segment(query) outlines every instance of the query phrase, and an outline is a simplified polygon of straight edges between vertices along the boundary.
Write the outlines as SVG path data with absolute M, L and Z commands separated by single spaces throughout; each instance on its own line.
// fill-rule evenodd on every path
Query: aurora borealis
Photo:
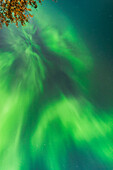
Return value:
M 112 106 L 106 109 L 103 107 L 97 107 L 93 99 L 91 91 L 92 87 L 92 73 L 94 69 L 96 61 L 88 45 L 82 37 L 73 23 L 66 14 L 51 3 L 39 7 L 38 10 L 33 10 L 34 18 L 24 27 L 20 26 L 19 28 L 12 24 L 7 28 L 4 26 L 0 31 L 0 170 L 83 170 L 113 170 L 113 110 Z

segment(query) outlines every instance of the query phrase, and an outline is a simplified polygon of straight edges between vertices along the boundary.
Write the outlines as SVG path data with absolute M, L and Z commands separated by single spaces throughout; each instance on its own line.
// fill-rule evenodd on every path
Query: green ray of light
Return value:
M 113 143 L 111 139 L 112 139 L 113 127 L 112 120 L 113 122 L 113 117 L 105 114 L 106 113 L 102 113 L 102 116 L 98 116 L 98 115 L 94 110 L 93 106 L 89 102 L 82 98 L 81 98 L 77 100 L 73 98 L 68 99 L 64 96 L 62 96 L 60 100 L 52 103 L 44 109 L 38 122 L 38 124 L 35 132 L 32 138 L 32 146 L 35 148 L 33 153 L 38 152 L 38 150 L 40 155 L 40 148 L 42 147 L 42 143 L 46 143 L 48 146 L 48 150 L 47 150 L 49 155 L 47 160 L 47 162 L 50 161 L 49 158 L 54 156 L 55 154 L 56 156 L 56 160 L 59 155 L 60 155 L 58 151 L 59 146 L 63 146 L 65 142 L 69 143 L 67 142 L 68 134 L 73 139 L 77 147 L 81 148 L 83 149 L 87 144 L 89 148 L 90 146 L 92 150 L 92 151 L 102 159 L 104 159 L 104 161 L 112 161 L 113 159 Z M 57 126 L 62 128 L 60 129 L 55 129 L 54 124 L 56 125 L 58 123 L 59 125 Z M 51 145 L 55 145 L 54 148 L 54 153 L 52 153 L 51 146 Z M 52 161 L 54 166 L 55 161 Z
M 56 57 L 60 61 L 65 61 L 66 65 L 58 64 L 58 69 L 67 75 L 67 76 L 74 86 L 77 84 L 83 94 L 90 93 L 88 89 L 89 86 L 87 76 L 93 65 L 93 61 L 90 52 L 77 31 L 72 25 L 70 21 L 58 10 L 50 8 L 42 7 L 38 11 L 33 11 L 35 18 L 24 27 L 15 28 L 15 25 L 10 25 L 9 28 L 4 28 L 3 33 L 5 46 L 0 51 L 0 96 L 2 96 L 0 99 L 0 166 L 1 170 L 13 170 L 17 170 L 30 169 L 30 158 L 32 163 L 43 161 L 47 170 L 58 170 L 67 169 L 66 164 L 66 159 L 68 156 L 67 148 L 70 148 L 72 140 L 77 148 L 84 151 L 87 145 L 96 157 L 107 162 L 113 162 L 113 140 L 112 136 L 113 130 L 113 117 L 111 116 L 112 112 L 106 114 L 104 110 L 99 111 L 83 96 L 76 97 L 73 95 L 65 96 L 58 83 L 57 86 L 59 97 L 51 100 L 51 91 L 45 102 L 45 98 L 48 89 L 45 88 L 45 83 L 49 75 L 49 67 L 54 69 L 56 65 L 55 61 Z M 44 53 L 43 48 L 52 54 L 51 60 L 47 58 L 49 57 Z M 59 20 L 59 16 L 63 20 L 64 24 Z M 30 114 L 30 119 L 28 124 L 26 123 Z M 62 161 L 64 165 L 60 165 Z

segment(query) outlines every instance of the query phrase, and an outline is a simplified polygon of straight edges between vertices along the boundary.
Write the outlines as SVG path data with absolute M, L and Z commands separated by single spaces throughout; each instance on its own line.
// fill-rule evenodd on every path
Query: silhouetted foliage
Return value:
M 0 0 L 0 26 L 2 29 L 2 24 L 5 24 L 7 26 L 11 23 L 16 23 L 16 25 L 17 27 L 19 22 L 24 26 L 26 22 L 28 22 L 31 16 L 32 17 L 34 16 L 32 15 L 31 15 L 29 11 L 31 11 L 31 7 L 37 8 L 37 3 L 40 3 L 44 0 L 36 0 L 38 1 L 32 0 Z

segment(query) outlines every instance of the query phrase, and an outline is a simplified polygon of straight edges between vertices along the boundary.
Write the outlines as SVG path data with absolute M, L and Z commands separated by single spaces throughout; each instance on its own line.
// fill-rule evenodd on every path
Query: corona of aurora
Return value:
M 79 32 L 67 17 L 60 10 L 56 9 L 50 5 L 46 7 L 39 7 L 38 11 L 33 9 L 34 16 L 25 27 L 20 26 L 18 29 L 13 23 L 7 29 L 4 25 L 0 32 L 0 170 L 82 170 L 93 170 L 100 169 L 107 170 L 113 169 L 113 111 L 112 107 L 107 113 L 104 109 L 97 109 L 89 99 L 90 93 L 90 88 L 89 73 L 92 69 L 94 64 L 94 59 L 86 44 L 80 35 Z

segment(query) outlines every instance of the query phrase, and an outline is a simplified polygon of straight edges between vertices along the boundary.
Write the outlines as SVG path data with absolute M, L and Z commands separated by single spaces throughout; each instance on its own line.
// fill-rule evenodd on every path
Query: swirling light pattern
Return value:
M 77 31 L 67 18 L 57 9 L 57 10 L 50 6 L 39 9 L 39 12 L 37 16 L 37 11 L 34 11 L 34 17 L 31 22 L 25 27 L 19 27 L 18 29 L 13 25 L 11 25 L 7 28 L 4 27 L 0 32 L 0 97 L 0 169 L 3 170 L 54 170 L 73 170 L 77 169 L 81 170 L 96 169 L 112 169 L 113 167 L 113 114 L 112 108 L 107 114 L 104 109 L 100 110 L 95 107 L 88 97 L 90 93 L 89 89 L 90 85 L 89 80 L 89 73 L 93 66 L 93 58 L 89 50 Z M 63 26 L 59 19 L 59 18 L 63 21 Z M 53 17 L 56 12 L 58 14 Z

